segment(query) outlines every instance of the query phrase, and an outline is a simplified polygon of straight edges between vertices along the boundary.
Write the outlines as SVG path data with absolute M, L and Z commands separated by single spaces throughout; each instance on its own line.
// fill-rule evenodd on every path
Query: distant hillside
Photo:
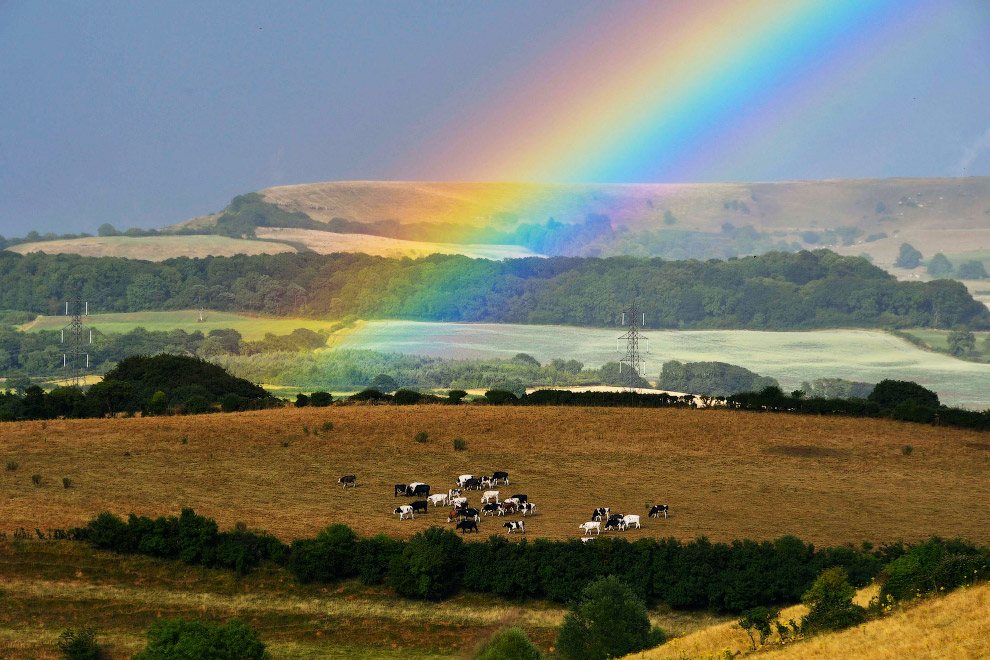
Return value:
M 179 257 L 200 258 L 210 256 L 232 256 L 238 254 L 273 254 L 297 251 L 295 247 L 284 243 L 246 240 L 212 235 L 190 236 L 156 236 L 136 237 L 120 236 L 90 237 L 66 240 L 43 241 L 17 244 L 6 249 L 22 254 L 41 252 L 49 254 L 77 254 L 83 256 L 107 256 L 156 261 Z

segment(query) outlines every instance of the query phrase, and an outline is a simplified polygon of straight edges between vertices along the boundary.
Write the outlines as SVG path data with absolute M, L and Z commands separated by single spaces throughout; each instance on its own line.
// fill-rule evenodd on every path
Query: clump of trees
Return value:
M 193 658 L 200 660 L 268 660 L 270 655 L 256 630 L 236 619 L 223 624 L 210 622 L 190 621 L 180 618 L 156 621 L 147 632 L 147 646 L 133 656 L 133 660 L 187 660 Z
M 780 386 L 776 379 L 762 376 L 742 367 L 722 362 L 701 362 L 683 363 L 672 360 L 664 363 L 658 385 L 658 389 L 714 396 L 724 396 L 743 391 L 758 391 L 769 386 Z

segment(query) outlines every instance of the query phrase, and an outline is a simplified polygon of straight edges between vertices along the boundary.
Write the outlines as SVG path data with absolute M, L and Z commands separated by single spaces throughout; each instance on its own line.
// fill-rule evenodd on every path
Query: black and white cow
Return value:
M 423 483 L 409 484 L 406 495 L 416 497 L 428 497 L 430 493 L 430 485 Z
M 426 500 L 413 501 L 410 506 L 412 507 L 413 512 L 417 512 L 426 513 L 428 510 L 428 501 Z
M 396 497 L 401 494 L 401 495 L 405 495 L 407 491 L 408 486 L 405 484 L 394 484 L 394 497 Z
M 345 489 L 349 486 L 354 487 L 356 486 L 356 475 L 346 475 L 339 478 L 338 483 L 342 485 Z
M 461 474 L 457 479 L 457 483 L 458 487 L 463 488 L 465 487 L 465 482 L 473 478 L 473 475 L 467 474 Z
M 463 519 L 473 519 L 480 522 L 480 510 L 476 508 L 472 507 L 466 507 L 457 510 Z
M 605 531 L 618 530 L 625 530 L 624 515 L 620 514 L 611 514 L 609 517 L 604 526 Z
M 414 519 L 414 514 L 412 506 L 407 505 L 403 505 L 398 507 L 393 510 L 393 514 L 398 514 L 400 520 L 403 520 L 407 514 L 410 518 Z
M 512 522 L 507 522 L 503 523 L 503 527 L 507 529 L 507 534 L 510 534 L 514 532 L 520 532 L 525 534 L 525 521 L 514 521 Z
M 669 509 L 669 505 L 663 504 L 657 504 L 651 508 L 649 513 L 649 517 L 659 518 L 662 513 L 664 518 L 668 518 Z
M 479 532 L 477 521 L 473 520 L 463 520 L 457 524 L 454 529 L 461 530 L 463 534 L 470 531 Z
M 594 521 L 600 521 L 605 519 L 609 516 L 610 508 L 606 507 L 595 508 L 591 518 Z
M 493 483 L 496 484 L 501 483 L 505 485 L 509 485 L 508 473 L 504 471 L 495 471 L 491 478 Z
M 482 511 L 483 515 L 496 515 L 501 508 L 500 503 L 496 503 L 492 502 L 483 506 Z
M 525 494 L 515 494 L 509 499 L 513 499 L 520 503 L 524 503 L 528 501 L 528 496 Z
M 481 479 L 473 477 L 464 482 L 463 488 L 467 490 L 480 490 L 482 486 L 481 485 Z
M 535 504 L 530 502 L 520 504 L 518 509 L 522 514 L 525 518 L 526 515 L 535 513 Z

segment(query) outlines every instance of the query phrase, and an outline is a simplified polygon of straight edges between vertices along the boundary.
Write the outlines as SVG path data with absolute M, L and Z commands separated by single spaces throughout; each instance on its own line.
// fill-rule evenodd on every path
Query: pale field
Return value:
M 896 610 L 890 615 L 847 630 L 805 639 L 782 646 L 770 646 L 753 653 L 746 633 L 730 622 L 721 623 L 689 634 L 656 649 L 624 656 L 626 660 L 678 660 L 713 659 L 727 649 L 732 653 L 770 660 L 886 660 L 892 658 L 903 660 L 974 660 L 990 656 L 990 585 L 984 583 L 971 588 L 961 589 L 941 597 L 929 598 Z M 798 619 L 808 611 L 801 605 L 782 610 L 781 619 Z M 867 589 L 860 593 L 857 602 L 865 607 L 873 590 Z
M 287 540 L 308 536 L 334 522 L 345 522 L 363 536 L 383 532 L 404 539 L 431 525 L 447 524 L 442 508 L 403 522 L 391 510 L 408 499 L 392 497 L 394 483 L 427 482 L 437 493 L 453 485 L 457 474 L 508 470 L 512 486 L 498 488 L 504 496 L 525 492 L 538 507 L 527 521 L 528 537 L 577 538 L 595 506 L 643 515 L 643 528 L 623 533 L 623 538 L 707 536 L 714 540 L 771 539 L 789 533 L 819 545 L 923 539 L 933 534 L 990 542 L 990 441 L 985 433 L 885 421 L 751 413 L 715 410 L 460 406 L 377 406 L 359 405 L 178 417 L 5 423 L 0 426 L 0 464 L 16 460 L 18 470 L 0 472 L 3 530 L 80 526 L 100 512 L 176 515 L 183 506 L 217 519 L 223 529 L 241 521 Z M 645 518 L 649 505 L 670 504 L 670 519 Z M 477 539 L 502 531 L 500 520 L 484 518 Z M 358 488 L 340 489 L 337 477 L 356 473 Z M 314 437 L 303 433 L 328 421 L 335 427 Z M 467 451 L 453 451 L 453 438 L 464 438 Z M 425 445 L 412 440 L 420 430 L 430 435 Z M 63 489 L 60 478 L 72 478 L 72 488 Z M 41 474 L 41 486 L 32 485 L 31 474 Z M 906 444 L 914 447 L 910 457 L 901 452 Z M 472 491 L 470 501 L 478 504 L 480 494 Z
M 474 258 L 499 259 L 541 256 L 524 247 L 512 245 L 469 244 L 465 245 L 404 240 L 364 234 L 347 234 L 303 229 L 281 228 L 257 228 L 256 235 L 260 238 L 289 241 L 302 244 L 319 254 L 345 253 L 361 253 L 390 258 L 418 258 L 436 254 L 458 254 Z
M 885 230 L 889 238 L 848 246 L 844 246 L 829 248 L 840 254 L 855 256 L 865 252 L 872 256 L 875 265 L 890 271 L 899 255 L 901 245 L 905 243 L 911 244 L 922 253 L 925 261 L 939 252 L 945 254 L 955 266 L 969 259 L 978 259 L 979 257 L 962 258 L 961 253 L 977 250 L 990 250 L 990 216 L 986 216 L 982 225 L 966 227 L 911 228 L 900 231 L 895 235 L 892 230 Z M 923 267 L 917 270 L 924 271 Z
M 646 359 L 645 376 L 652 381 L 658 378 L 664 361 L 719 361 L 742 366 L 760 374 L 775 377 L 786 391 L 798 388 L 802 381 L 823 377 L 837 377 L 875 383 L 886 378 L 912 380 L 937 391 L 943 403 L 980 409 L 990 408 L 990 365 L 977 364 L 924 350 L 882 331 L 858 330 L 832 330 L 797 332 L 723 331 L 664 331 L 645 329 L 651 347 Z M 560 326 L 415 322 L 411 321 L 369 321 L 337 335 L 332 342 L 334 348 L 367 349 L 429 355 L 450 358 L 511 357 L 522 351 L 543 362 L 553 358 L 576 359 L 593 368 L 620 358 L 615 345 L 621 329 L 601 329 Z
M 83 318 L 85 326 L 109 333 L 125 333 L 138 327 L 151 331 L 165 331 L 181 329 L 187 332 L 201 331 L 205 334 L 214 329 L 235 329 L 247 340 L 261 340 L 268 332 L 280 335 L 288 334 L 299 327 L 316 331 L 329 329 L 335 322 L 331 320 L 319 320 L 290 317 L 273 317 L 243 313 L 204 311 L 204 322 L 199 322 L 199 310 L 177 310 L 175 311 L 93 314 Z M 58 330 L 67 325 L 67 319 L 64 315 L 52 316 L 39 316 L 34 321 L 17 327 L 23 331 Z
M 67 253 L 96 257 L 108 256 L 151 261 L 160 261 L 171 258 L 181 257 L 200 258 L 210 256 L 232 256 L 238 254 L 256 255 L 297 252 L 291 245 L 210 235 L 193 235 L 189 236 L 107 237 L 95 237 L 21 244 L 6 248 L 17 253 L 43 252 L 49 254 Z

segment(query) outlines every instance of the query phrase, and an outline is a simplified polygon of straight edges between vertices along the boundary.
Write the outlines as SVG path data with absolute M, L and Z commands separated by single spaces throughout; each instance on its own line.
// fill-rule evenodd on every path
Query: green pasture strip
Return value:
M 83 319 L 85 325 L 106 333 L 124 333 L 139 327 L 152 331 L 165 331 L 181 329 L 187 332 L 201 331 L 206 335 L 210 330 L 231 328 L 239 331 L 245 340 L 260 340 L 268 333 L 282 335 L 287 334 L 298 328 L 305 328 L 316 331 L 330 329 L 336 322 L 328 320 L 318 320 L 289 317 L 275 317 L 208 311 L 204 311 L 204 322 L 199 322 L 199 310 L 187 310 L 123 313 L 92 314 Z M 70 321 L 63 315 L 53 316 L 39 316 L 35 321 L 17 327 L 23 331 L 60 330 Z
M 904 331 L 904 332 L 920 339 L 932 347 L 941 350 L 949 350 L 948 341 L 948 337 L 951 331 L 947 330 L 938 330 L 923 328 L 912 328 Z M 977 344 L 977 350 L 981 349 L 981 345 L 983 340 L 990 332 L 974 332 Z

